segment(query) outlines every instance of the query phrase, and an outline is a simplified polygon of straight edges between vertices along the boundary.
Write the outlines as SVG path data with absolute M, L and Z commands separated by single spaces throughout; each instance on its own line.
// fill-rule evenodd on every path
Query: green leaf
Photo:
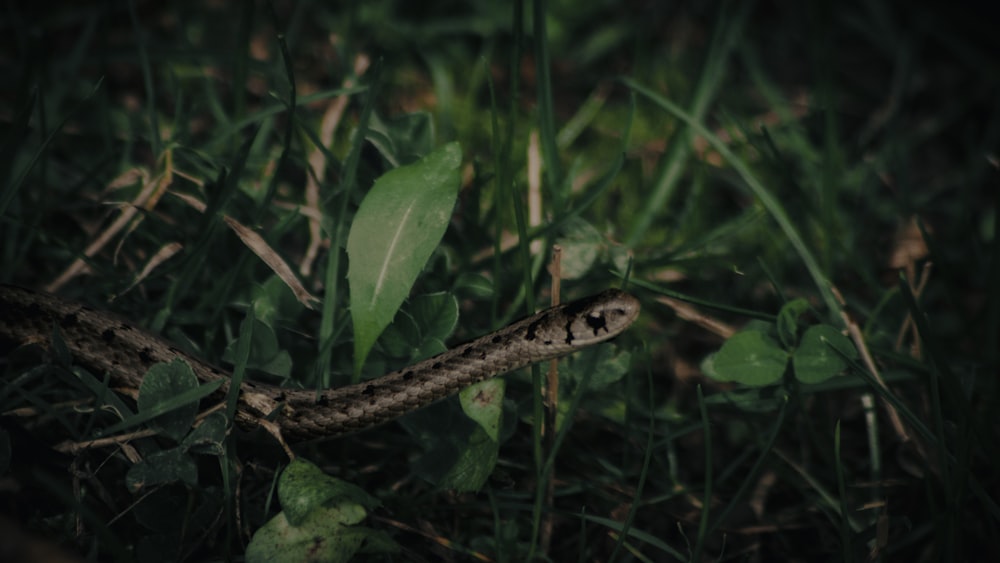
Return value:
M 752 386 L 760 386 L 772 384 L 781 379 L 788 361 L 788 355 L 773 339 L 759 331 L 745 331 L 736 334 L 724 343 L 718 352 L 712 356 L 711 362 L 715 377 L 725 381 L 733 381 Z
M 358 375 L 375 341 L 392 319 L 409 292 L 418 275 L 437 246 L 448 225 L 460 183 L 461 152 L 458 143 L 450 143 L 416 163 L 390 171 L 378 179 L 361 204 L 352 224 L 347 245 L 350 264 L 348 274 L 355 346 L 354 371 Z
M 218 412 L 213 412 L 204 419 L 201 424 L 194 429 L 184 438 L 182 445 L 197 452 L 220 456 L 224 454 L 223 443 L 226 437 L 227 423 L 225 414 Z
M 262 284 L 253 288 L 250 300 L 254 309 L 254 317 L 270 326 L 274 326 L 279 319 L 286 318 L 294 318 L 306 308 L 296 299 L 295 295 L 284 282 L 277 276 L 271 276 Z
M 584 377 L 588 378 L 586 383 L 588 392 L 598 391 L 621 380 L 628 373 L 631 362 L 631 354 L 612 344 L 605 344 L 584 349 L 570 358 L 569 364 L 572 369 L 567 371 L 573 381 L 579 385 Z
M 126 429 L 136 427 L 161 415 L 170 412 L 179 407 L 191 404 L 197 405 L 201 399 L 209 396 L 219 389 L 225 380 L 220 379 L 209 381 L 162 402 L 151 406 L 148 410 L 126 416 L 119 422 L 111 425 L 96 433 L 99 435 L 108 436 Z M 102 393 L 108 390 L 106 385 L 97 383 L 93 378 L 84 372 L 77 372 L 77 376 L 90 388 Z M 118 413 L 129 413 L 130 409 L 125 406 L 113 393 L 103 397 L 106 403 Z
M 264 561 L 290 562 L 309 561 L 341 562 L 350 560 L 358 553 L 396 553 L 399 547 L 383 532 L 356 525 L 365 519 L 368 511 L 378 505 L 378 501 L 354 485 L 329 476 L 308 461 L 298 457 L 286 468 L 279 479 L 278 496 L 284 510 L 256 531 L 247 549 L 246 558 L 247 562 Z
M 808 302 L 802 298 L 798 298 L 787 303 L 782 307 L 778 314 L 776 327 L 779 339 L 784 347 L 787 349 L 794 347 L 797 341 L 798 325 L 798 319 L 809 307 Z
M 198 386 L 198 381 L 190 366 L 182 360 L 176 359 L 168 363 L 159 363 L 152 366 L 145 375 L 139 388 L 138 405 L 140 414 L 161 409 L 169 408 L 170 412 L 163 413 L 150 421 L 150 425 L 160 433 L 179 442 L 192 427 L 198 408 L 198 402 L 187 402 L 172 406 L 168 403 L 175 402 L 178 395 L 195 390 Z
M 320 507 L 310 513 L 306 519 L 297 526 L 290 524 L 285 512 L 281 512 L 256 531 L 247 548 L 245 556 L 248 563 L 265 562 L 287 563 L 314 562 L 339 563 L 351 561 L 359 553 L 398 553 L 399 547 L 385 532 L 359 526 L 348 526 L 341 524 L 337 507 Z
M 564 233 L 557 241 L 562 249 L 561 268 L 561 278 L 570 280 L 582 278 L 591 268 L 598 259 L 602 250 L 608 244 L 600 232 L 589 223 L 581 219 L 573 218 L 563 228 Z
M 154 453 L 146 457 L 131 467 L 126 476 L 126 485 L 130 491 L 135 492 L 152 486 L 180 481 L 192 486 L 197 484 L 197 468 L 192 458 L 188 455 L 183 447 L 179 447 Z
M 482 427 L 476 427 L 459 453 L 458 459 L 439 482 L 438 486 L 445 489 L 449 489 L 461 492 L 475 492 L 480 490 L 492 473 L 498 458 L 499 444 L 490 437 Z
M 502 422 L 502 413 L 505 385 L 505 380 L 501 378 L 493 378 L 463 389 L 459 394 L 461 405 L 464 413 L 479 425 L 493 441 L 498 441 L 499 428 Z
M 325 474 L 322 470 L 313 464 L 301 458 L 297 458 L 284 471 L 279 479 L 278 496 L 284 511 L 293 525 L 298 525 L 303 522 L 310 512 L 331 501 L 335 501 L 340 507 L 338 514 L 339 522 L 347 524 L 355 524 L 363 520 L 366 515 L 366 511 L 379 505 L 379 501 L 370 496 L 357 486 Z
M 430 294 L 419 295 L 411 300 L 408 307 L 409 312 L 419 325 L 424 339 L 433 338 L 443 341 L 450 337 L 457 326 L 459 315 L 459 305 L 457 299 L 451 294 L 444 291 Z
M 852 343 L 834 327 L 829 325 L 816 325 L 811 327 L 804 333 L 800 346 L 795 352 L 792 359 L 795 377 L 804 383 L 818 383 L 826 380 L 843 371 L 847 366 L 841 354 L 852 359 L 857 358 L 858 354 Z
M 413 358 L 422 341 L 420 327 L 407 310 L 400 310 L 394 317 L 393 322 L 385 329 L 380 338 L 380 347 L 389 357 L 403 359 L 408 361 Z

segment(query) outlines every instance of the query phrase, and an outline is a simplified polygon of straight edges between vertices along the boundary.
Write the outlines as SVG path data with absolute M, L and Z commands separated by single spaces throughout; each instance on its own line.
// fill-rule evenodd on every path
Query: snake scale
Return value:
M 547 309 L 439 355 L 369 381 L 323 391 L 284 388 L 246 381 L 241 386 L 236 421 L 243 427 L 253 427 L 270 418 L 288 441 L 299 441 L 346 434 L 375 426 L 444 398 L 472 384 L 537 362 L 560 357 L 619 335 L 636 319 L 641 309 L 638 299 L 620 290 L 610 289 L 595 295 Z M 189 355 L 166 340 L 136 326 L 117 315 L 71 302 L 50 294 L 0 284 L 0 341 L 48 346 L 56 329 L 77 362 L 101 373 L 109 373 L 114 386 L 137 389 L 146 370 L 155 363 L 184 359 L 202 382 L 224 380 L 215 396 L 219 398 L 228 391 L 229 372 Z

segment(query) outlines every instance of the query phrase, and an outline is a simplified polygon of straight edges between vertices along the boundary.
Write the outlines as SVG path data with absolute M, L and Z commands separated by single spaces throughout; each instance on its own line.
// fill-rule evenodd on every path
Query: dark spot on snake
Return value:
M 475 354 L 476 350 L 475 347 L 470 345 L 471 346 L 467 346 L 462 350 L 461 355 L 464 357 L 469 357 Z
M 432 369 L 437 370 L 441 369 L 443 364 L 440 362 L 436 362 L 432 365 Z
M 74 326 L 78 324 L 79 320 L 76 313 L 66 314 L 61 320 L 59 324 L 63 327 L 69 327 Z
M 412 370 L 406 370 L 402 375 L 402 380 L 405 381 L 410 381 L 413 377 L 414 374 Z
M 139 357 L 143 364 L 149 365 L 150 364 L 155 363 L 155 359 L 153 356 L 153 350 L 148 347 L 143 347 L 139 352 Z
M 502 337 L 498 335 L 492 338 L 491 341 L 492 344 L 498 344 L 502 341 Z
M 225 375 L 222 371 L 217 368 L 211 366 L 210 370 L 213 375 L 221 376 Z
M 552 344 L 554 342 L 551 340 L 546 340 L 542 343 L 547 346 Z
M 525 340 L 529 341 L 533 341 L 536 337 L 535 333 L 537 328 L 533 322 L 528 328 L 525 334 Z
M 113 329 L 105 329 L 101 334 L 101 339 L 106 343 L 111 344 L 115 340 L 116 334 Z
M 133 329 L 133 327 L 125 323 L 120 323 L 118 327 L 118 330 L 126 332 L 134 330 Z
M 568 345 L 572 345 L 575 338 L 576 338 L 573 332 L 573 326 L 574 318 L 568 317 L 565 324 L 564 329 L 566 337 L 565 336 L 564 342 Z M 577 315 L 573 315 L 574 317 Z
M 593 329 L 594 335 L 597 336 L 600 330 L 603 329 L 607 330 L 607 320 L 603 314 L 593 314 L 586 317 L 586 321 L 588 326 Z
M 320 395 L 317 401 L 316 402 L 317 405 L 322 406 L 326 406 L 330 403 L 326 395 Z
M 372 385 L 366 385 L 362 392 L 363 395 L 374 396 L 376 391 L 374 386 Z

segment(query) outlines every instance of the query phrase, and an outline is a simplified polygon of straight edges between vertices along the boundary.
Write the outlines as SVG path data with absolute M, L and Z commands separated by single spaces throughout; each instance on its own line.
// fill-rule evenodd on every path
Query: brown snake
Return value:
M 285 388 L 250 382 L 242 383 L 236 419 L 242 426 L 251 427 L 270 417 L 285 438 L 296 441 L 341 435 L 375 426 L 446 397 L 470 385 L 540 361 L 556 358 L 617 336 L 636 320 L 641 308 L 638 299 L 622 291 L 613 289 L 595 295 L 547 309 L 424 361 L 368 381 L 323 391 Z M 56 329 L 78 363 L 110 375 L 114 385 L 137 389 L 147 368 L 156 363 L 184 359 L 202 382 L 224 380 L 215 397 L 228 391 L 229 373 L 188 354 L 162 338 L 137 327 L 117 315 L 61 299 L 53 295 L 0 284 L 0 341 L 48 346 Z

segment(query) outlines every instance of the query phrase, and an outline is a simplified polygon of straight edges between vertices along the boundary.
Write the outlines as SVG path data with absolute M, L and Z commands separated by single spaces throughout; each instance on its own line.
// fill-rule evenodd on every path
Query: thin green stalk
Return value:
M 536 474 L 539 480 L 539 485 L 536 489 L 532 514 L 532 534 L 528 560 L 532 560 L 535 554 L 540 531 L 542 504 L 544 496 L 544 485 L 541 481 L 544 475 L 544 456 L 542 448 L 542 437 L 541 433 L 543 416 L 542 391 L 542 384 L 540 368 L 537 364 L 531 366 L 532 388 L 533 392 L 532 413 L 534 423 L 532 431 L 532 448 Z M 535 310 L 533 283 L 531 272 L 530 242 L 527 236 L 525 216 L 523 205 L 519 197 L 514 196 L 512 200 L 515 208 L 515 216 L 519 239 L 519 251 L 523 263 L 524 281 L 524 291 L 527 313 L 532 314 Z
M 252 345 L 255 320 L 255 312 L 252 302 L 241 324 L 235 352 L 234 365 L 229 388 L 227 393 L 226 418 L 232 424 L 235 419 L 241 387 L 244 379 Z M 238 518 L 234 511 L 237 504 L 235 491 L 237 484 L 231 478 L 231 468 L 239 463 L 239 457 L 236 451 L 238 443 L 233 439 L 227 439 L 220 462 L 223 480 L 223 489 L 225 493 L 226 525 L 227 540 L 226 545 L 227 554 L 234 542 L 234 538 L 238 535 Z

